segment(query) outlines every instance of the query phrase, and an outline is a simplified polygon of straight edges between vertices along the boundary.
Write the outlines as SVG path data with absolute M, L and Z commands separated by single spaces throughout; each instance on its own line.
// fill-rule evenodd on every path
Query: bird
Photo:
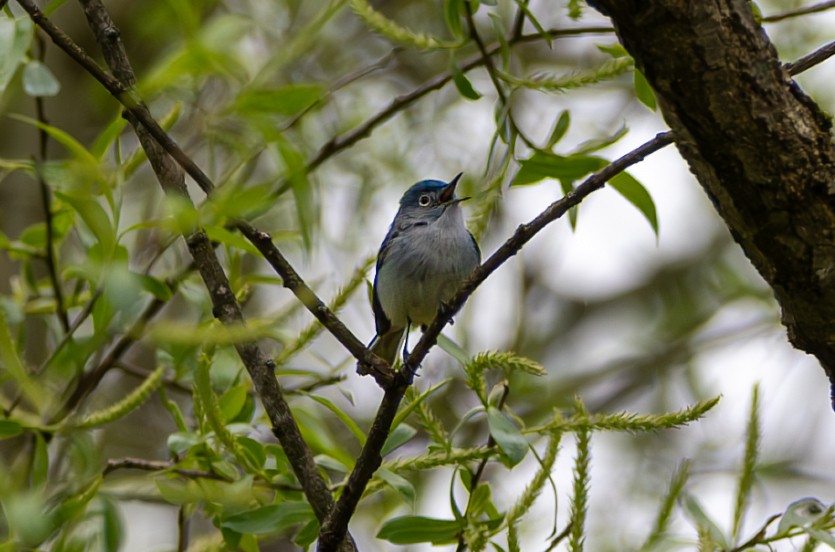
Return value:
M 434 320 L 441 305 L 450 299 L 481 261 L 481 253 L 475 238 L 466 228 L 460 203 L 470 198 L 459 198 L 454 194 L 462 172 L 450 181 L 423 180 L 411 186 L 402 196 L 397 213 L 382 243 L 377 257 L 372 299 L 377 334 L 368 347 L 393 367 L 404 332 L 406 336 L 403 351 L 404 361 L 408 354 L 408 332 L 418 325 L 423 329 Z

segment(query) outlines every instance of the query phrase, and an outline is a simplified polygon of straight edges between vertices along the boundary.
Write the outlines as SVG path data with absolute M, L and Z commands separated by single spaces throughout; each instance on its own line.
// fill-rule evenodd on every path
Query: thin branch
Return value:
M 322 525 L 319 537 L 320 550 L 330 550 L 346 533 L 348 524 L 367 484 L 382 461 L 380 453 L 406 389 L 410 385 L 418 367 L 436 341 L 440 332 L 479 285 L 547 225 L 561 217 L 594 191 L 603 187 L 608 180 L 653 153 L 672 143 L 672 132 L 665 132 L 614 161 L 587 179 L 575 189 L 553 203 L 531 222 L 519 226 L 516 231 L 498 250 L 479 266 L 446 305 L 442 305 L 437 316 L 428 327 L 398 373 L 392 386 L 387 389 L 368 434 L 366 442 L 342 492 L 331 513 Z
M 160 472 L 164 471 L 174 473 L 190 479 L 210 479 L 230 482 L 234 480 L 214 472 L 187 468 L 176 467 L 176 463 L 172 461 L 151 460 L 132 457 L 124 457 L 116 459 L 108 459 L 102 475 L 106 476 L 117 470 L 124 469 L 132 469 L 144 471 Z M 283 484 L 279 484 L 268 481 L 258 482 L 263 484 L 267 487 L 278 490 L 285 491 L 302 492 L 301 487 Z
M 824 11 L 830 9 L 835 8 L 835 0 L 829 0 L 810 6 L 808 6 L 764 17 L 760 20 L 764 23 L 771 23 L 810 14 Z
M 240 220 L 236 225 L 239 230 L 261 253 L 265 259 L 282 278 L 283 285 L 295 294 L 299 300 L 331 333 L 355 358 L 368 365 L 370 372 L 381 387 L 386 388 L 391 387 L 395 375 L 387 363 L 372 353 L 365 346 L 341 321 L 309 287 L 273 244 L 271 236 L 267 233 L 256 229 L 247 223 Z
M 793 62 L 787 63 L 784 66 L 788 71 L 790 75 L 796 75 L 803 72 L 835 55 L 835 40 Z
M 64 303 L 62 287 L 58 275 L 57 261 L 55 253 L 54 238 L 54 223 L 52 209 L 52 195 L 41 170 L 42 165 L 48 160 L 48 152 L 49 136 L 43 125 L 38 128 L 38 141 L 39 145 L 36 169 L 41 196 L 41 202 L 44 213 L 46 232 L 45 256 L 47 268 L 56 304 L 56 312 L 65 334 L 69 333 L 70 325 L 69 318 Z M 44 125 L 48 124 L 45 112 L 44 99 L 39 95 L 34 97 L 37 120 Z M 41 34 L 36 33 L 36 43 L 38 48 L 37 59 L 43 63 L 46 51 L 46 45 Z

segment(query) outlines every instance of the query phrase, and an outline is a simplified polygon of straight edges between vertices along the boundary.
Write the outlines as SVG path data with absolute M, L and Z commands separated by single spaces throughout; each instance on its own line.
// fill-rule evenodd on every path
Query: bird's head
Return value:
M 400 201 L 401 210 L 419 214 L 425 213 L 429 215 L 439 216 L 448 208 L 470 198 L 457 198 L 454 193 L 462 173 L 460 173 L 448 183 L 436 180 L 424 180 L 415 184 L 406 191 Z

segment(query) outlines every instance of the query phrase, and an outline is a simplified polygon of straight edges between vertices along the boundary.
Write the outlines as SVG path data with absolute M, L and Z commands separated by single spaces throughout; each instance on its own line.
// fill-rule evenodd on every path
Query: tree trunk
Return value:
M 791 343 L 819 359 L 832 385 L 832 399 L 835 408 L 835 168 L 835 150 L 830 134 L 831 122 L 791 78 L 746 0 L 592 0 L 592 5 L 611 18 L 620 39 L 654 89 L 663 115 L 674 134 L 677 147 L 741 247 L 774 291 Z

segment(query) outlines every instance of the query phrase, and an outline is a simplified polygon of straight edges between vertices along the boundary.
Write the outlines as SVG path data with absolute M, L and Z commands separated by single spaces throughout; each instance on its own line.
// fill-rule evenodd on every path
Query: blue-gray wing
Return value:
M 377 257 L 376 270 L 372 295 L 372 305 L 375 318 L 375 324 L 378 337 L 387 333 L 391 327 L 391 322 L 386 315 L 380 302 L 377 287 L 380 269 L 385 260 L 390 245 L 394 239 L 398 236 L 398 232 L 392 227 L 389 231 L 381 246 Z

